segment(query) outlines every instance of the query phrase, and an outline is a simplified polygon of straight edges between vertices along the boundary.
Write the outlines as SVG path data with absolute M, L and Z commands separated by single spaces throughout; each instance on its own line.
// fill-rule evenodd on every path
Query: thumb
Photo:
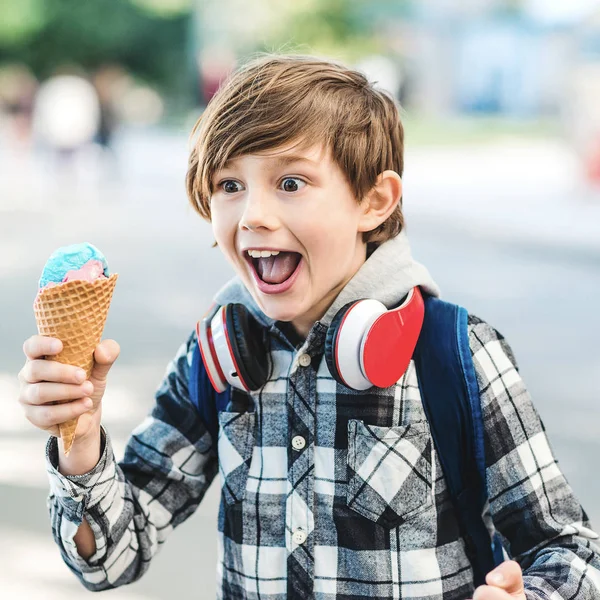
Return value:
M 91 376 L 91 378 L 102 384 L 106 380 L 107 374 L 118 357 L 120 352 L 120 346 L 115 340 L 103 340 L 96 348 L 94 354 L 94 365 Z
M 486 583 L 491 586 L 498 587 L 510 594 L 520 594 L 524 593 L 524 587 L 521 566 L 515 561 L 505 561 L 495 569 L 486 575 Z

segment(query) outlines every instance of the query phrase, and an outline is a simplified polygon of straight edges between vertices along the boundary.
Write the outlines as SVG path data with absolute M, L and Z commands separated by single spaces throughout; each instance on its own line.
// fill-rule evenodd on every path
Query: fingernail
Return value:
M 93 392 L 93 385 L 90 381 L 86 381 L 82 386 L 83 392 L 88 394 Z
M 90 398 L 86 398 L 83 403 L 85 407 L 89 409 L 90 408 L 93 406 L 93 402 Z
M 61 348 L 61 343 L 58 341 L 53 341 L 52 343 L 51 341 L 50 348 L 51 352 L 56 353 L 60 352 Z
M 76 381 L 81 382 L 82 382 L 85 380 L 86 374 L 84 370 L 80 369 L 76 371 L 75 376 Z
M 497 572 L 495 573 L 491 573 L 489 577 L 490 582 L 496 585 L 503 585 L 505 580 L 504 577 L 501 573 Z

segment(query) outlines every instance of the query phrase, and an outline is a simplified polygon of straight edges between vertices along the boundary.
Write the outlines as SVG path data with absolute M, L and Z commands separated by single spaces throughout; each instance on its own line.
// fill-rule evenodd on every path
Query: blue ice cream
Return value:
M 50 283 L 61 283 L 69 271 L 76 271 L 80 269 L 91 260 L 99 261 L 103 268 L 103 272 L 104 276 L 108 277 L 109 273 L 107 261 L 101 251 L 90 243 L 79 243 L 59 248 L 50 256 L 45 265 L 39 283 L 39 289 L 43 288 Z

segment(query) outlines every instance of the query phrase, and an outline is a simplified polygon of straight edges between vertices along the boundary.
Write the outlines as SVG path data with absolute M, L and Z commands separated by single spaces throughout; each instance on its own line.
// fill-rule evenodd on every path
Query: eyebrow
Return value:
M 301 155 L 283 155 L 275 159 L 274 163 L 276 167 L 283 167 L 289 165 L 289 164 L 298 162 L 307 163 L 308 165 L 317 166 L 318 163 Z
M 273 168 L 281 168 L 293 163 L 298 163 L 296 162 L 304 163 L 310 166 L 316 167 L 319 163 L 305 157 L 301 155 L 294 155 L 286 154 L 288 155 L 276 156 L 272 157 Z M 222 170 L 232 168 L 232 163 L 234 163 L 236 158 L 225 163 Z

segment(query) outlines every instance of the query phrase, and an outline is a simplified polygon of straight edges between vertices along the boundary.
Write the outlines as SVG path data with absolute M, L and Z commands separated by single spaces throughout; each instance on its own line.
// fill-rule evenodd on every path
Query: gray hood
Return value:
M 426 268 L 412 258 L 410 247 L 406 234 L 403 232 L 396 237 L 380 245 L 370 256 L 355 275 L 341 291 L 320 321 L 324 325 L 328 326 L 339 309 L 349 302 L 365 298 L 372 298 L 380 301 L 388 308 L 398 305 L 410 289 L 418 285 L 426 292 L 437 297 L 440 295 L 439 289 Z M 229 303 L 243 303 L 257 319 L 266 326 L 270 326 L 275 322 L 261 311 L 248 291 L 239 278 L 235 277 L 215 294 L 215 302 L 221 305 Z

